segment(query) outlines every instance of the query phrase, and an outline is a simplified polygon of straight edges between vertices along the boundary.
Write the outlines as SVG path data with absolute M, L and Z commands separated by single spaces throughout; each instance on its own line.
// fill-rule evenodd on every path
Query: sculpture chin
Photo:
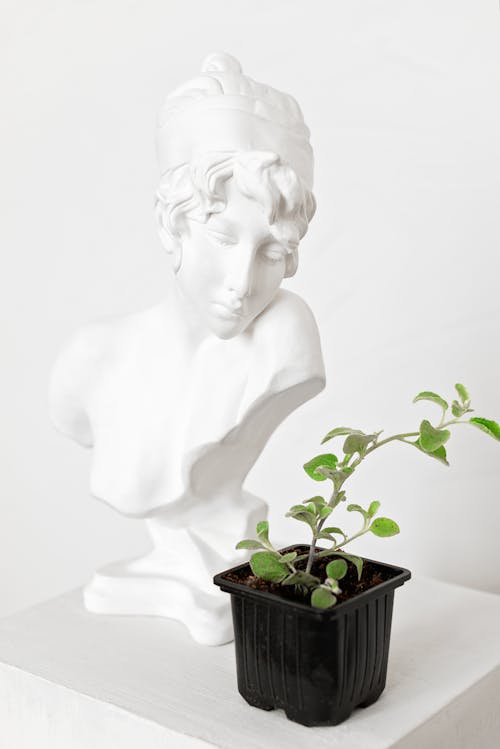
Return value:
M 231 317 L 213 316 L 209 326 L 212 332 L 220 339 L 227 340 L 235 337 L 244 332 L 254 319 L 254 317 L 234 315 Z

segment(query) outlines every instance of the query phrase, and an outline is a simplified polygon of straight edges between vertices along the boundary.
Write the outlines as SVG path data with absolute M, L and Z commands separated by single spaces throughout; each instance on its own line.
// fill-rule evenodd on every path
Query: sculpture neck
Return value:
M 188 347 L 194 352 L 208 339 L 214 335 L 204 324 L 196 310 L 193 306 L 184 296 L 174 279 L 169 290 L 169 294 L 166 301 L 166 313 L 175 317 L 179 330 L 183 332 L 183 337 Z

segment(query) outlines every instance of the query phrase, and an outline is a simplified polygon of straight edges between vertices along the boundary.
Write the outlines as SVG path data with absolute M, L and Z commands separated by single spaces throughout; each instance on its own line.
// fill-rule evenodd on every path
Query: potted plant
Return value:
M 258 522 L 257 538 L 240 541 L 235 548 L 255 551 L 250 561 L 214 576 L 214 583 L 231 595 L 239 691 L 249 704 L 264 709 L 284 708 L 288 718 L 304 725 L 335 725 L 345 720 L 356 706 L 366 707 L 376 701 L 385 688 L 394 591 L 411 577 L 409 570 L 354 555 L 343 550 L 350 542 L 367 533 L 387 538 L 400 532 L 395 520 L 378 516 L 380 502 L 374 501 L 366 508 L 347 502 L 345 484 L 368 455 L 394 441 L 403 442 L 448 466 L 445 444 L 450 438 L 450 427 L 460 424 L 471 424 L 500 441 L 500 424 L 488 419 L 466 416 L 472 411 L 466 387 L 456 384 L 457 397 L 450 406 L 441 396 L 429 391 L 420 392 L 413 401 L 429 400 L 441 408 L 441 418 L 435 426 L 424 418 L 417 431 L 400 433 L 381 439 L 382 431 L 371 433 L 345 427 L 334 428 L 322 439 L 322 444 L 336 438 L 343 437 L 343 458 L 331 453 L 318 454 L 302 467 L 314 481 L 331 481 L 331 494 L 327 498 L 316 495 L 292 506 L 286 515 L 307 525 L 312 537 L 309 545 L 297 544 L 278 551 L 270 542 L 268 521 Z M 361 529 L 349 536 L 332 521 L 331 515 L 342 507 L 361 516 Z

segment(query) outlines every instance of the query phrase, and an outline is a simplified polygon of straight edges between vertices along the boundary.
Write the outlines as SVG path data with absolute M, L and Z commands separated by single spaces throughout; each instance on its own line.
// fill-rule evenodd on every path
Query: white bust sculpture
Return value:
M 219 52 L 206 58 L 201 75 L 178 88 L 167 98 L 158 123 L 158 148 L 161 177 L 155 205 L 161 240 L 171 258 L 175 280 L 174 291 L 161 303 L 145 311 L 89 325 L 77 332 L 54 366 L 50 391 L 51 417 L 59 430 L 93 451 L 91 493 L 128 516 L 145 519 L 152 538 L 152 551 L 142 558 L 116 563 L 98 571 L 84 591 L 86 608 L 97 613 L 161 615 L 182 621 L 199 643 L 218 644 L 232 640 L 231 619 L 226 597 L 212 583 L 213 574 L 242 560 L 242 552 L 235 551 L 235 542 L 253 533 L 256 521 L 266 517 L 267 504 L 244 489 L 242 483 L 274 430 L 287 415 L 324 388 L 324 369 L 317 327 L 309 307 L 297 295 L 280 289 L 281 281 L 296 272 L 299 244 L 316 209 L 312 189 L 313 156 L 301 111 L 294 99 L 246 77 L 234 57 Z

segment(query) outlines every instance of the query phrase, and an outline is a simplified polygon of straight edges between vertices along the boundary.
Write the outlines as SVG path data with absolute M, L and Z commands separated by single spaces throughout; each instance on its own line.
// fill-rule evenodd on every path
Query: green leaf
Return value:
M 431 456 L 435 458 L 446 465 L 449 466 L 449 462 L 447 460 L 447 455 L 446 450 L 444 446 L 441 446 L 436 450 L 431 453 L 426 453 Z
M 337 600 L 335 596 L 329 591 L 324 588 L 318 587 L 312 592 L 311 599 L 311 603 L 313 607 L 321 609 L 331 608 L 330 607 L 336 604 Z
M 346 540 L 347 536 L 346 535 L 340 528 L 336 527 L 326 527 L 328 528 L 323 528 L 323 532 L 332 534 L 333 533 L 342 535 Z
M 432 426 L 428 420 L 423 420 L 420 426 L 420 431 L 419 440 L 420 445 L 424 451 L 432 453 L 447 442 L 450 436 L 450 431 L 445 429 L 437 429 Z
M 346 552 L 335 551 L 336 556 L 340 556 L 346 559 L 355 565 L 357 572 L 358 582 L 361 578 L 363 566 L 363 559 L 359 557 L 350 554 L 344 553 Z
M 253 555 L 250 560 L 250 565 L 253 572 L 256 576 L 266 581 L 281 582 L 288 574 L 287 568 L 273 552 L 263 551 Z
M 335 469 L 339 458 L 332 454 L 323 454 L 314 457 L 311 460 L 304 464 L 303 468 L 310 477 L 317 481 L 322 481 L 326 480 L 326 476 L 316 471 L 317 467 L 324 467 L 330 469 Z
M 388 518 L 379 517 L 373 521 L 369 529 L 375 535 L 379 537 L 390 537 L 398 534 L 400 531 L 399 527 L 396 522 Z
M 357 430 L 345 427 L 339 427 L 332 430 L 325 436 L 321 442 L 323 444 L 333 438 L 338 436 L 342 436 L 351 434 L 355 433 L 359 433 L 359 430 Z
M 258 541 L 251 539 L 241 540 L 236 546 L 235 549 L 248 549 L 252 550 L 264 548 L 262 544 Z
M 331 468 L 327 468 L 326 466 L 321 465 L 316 468 L 316 472 L 318 476 L 319 475 L 323 476 L 323 480 L 328 479 L 333 480 L 333 477 L 340 471 L 336 470 L 332 470 Z
M 346 492 L 342 490 L 340 492 L 335 484 L 335 482 L 339 480 L 335 476 L 334 480 L 335 494 L 335 498 L 332 498 L 330 506 L 334 509 L 336 507 L 343 501 L 346 501 L 347 497 L 346 496 Z M 342 479 L 344 480 L 348 477 L 346 476 Z
M 259 539 L 264 545 L 268 545 L 269 543 L 268 533 L 269 529 L 269 525 L 268 521 L 264 520 L 257 523 L 256 530 L 257 536 L 258 534 Z
M 289 552 L 285 554 L 280 556 L 280 561 L 283 563 L 288 563 L 294 560 L 297 556 L 297 552 Z
M 287 576 L 282 582 L 283 585 L 303 585 L 307 587 L 312 587 L 320 583 L 320 579 L 308 573 L 302 571 L 298 571 Z
M 433 452 L 430 452 L 423 450 L 418 440 L 414 442 L 409 441 L 407 444 L 411 444 L 424 454 L 429 456 L 435 458 L 445 465 L 449 466 L 449 462 L 447 460 L 447 455 L 446 450 L 444 446 L 439 447 L 438 449 Z
M 351 454 L 356 453 L 363 454 L 367 449 L 370 442 L 374 442 L 377 436 L 374 434 L 366 434 L 362 432 L 357 432 L 349 435 L 346 439 L 343 446 L 343 452 L 346 454 Z
M 452 405 L 451 407 L 453 416 L 460 418 L 466 411 L 466 407 L 461 405 L 457 400 L 453 400 Z
M 365 519 L 369 516 L 368 515 L 367 511 L 363 509 L 360 505 L 356 504 L 349 504 L 347 507 L 347 511 L 351 512 L 355 511 L 361 513 Z
M 353 468 L 346 466 L 341 470 L 333 470 L 320 466 L 317 468 L 317 472 L 332 481 L 335 489 L 337 492 L 350 474 L 351 475 L 354 470 Z
M 437 394 L 431 391 L 422 391 L 413 399 L 413 403 L 421 400 L 425 400 L 430 401 L 440 406 L 444 410 L 448 409 L 448 405 L 447 401 Z
M 368 511 L 368 516 L 371 518 L 375 515 L 380 507 L 381 502 L 377 501 L 373 501 L 369 506 Z
M 463 404 L 467 404 L 468 405 L 470 401 L 470 398 L 467 390 L 463 384 L 457 383 L 456 385 L 455 383 L 455 388 Z
M 479 417 L 473 417 L 469 419 L 469 422 L 491 436 L 497 440 L 500 440 L 500 426 L 497 422 L 483 418 Z
M 323 539 L 336 543 L 336 541 L 335 537 L 326 531 L 322 530 L 323 531 L 320 531 L 317 537 L 319 539 Z
M 316 517 L 303 506 L 301 505 L 294 505 L 286 515 L 286 517 L 291 517 L 299 521 L 307 523 L 311 528 L 314 532 L 316 529 Z
M 318 495 L 305 500 L 303 500 L 303 505 L 313 504 L 317 511 L 322 507 L 326 505 L 326 503 L 325 499 L 321 496 L 318 496 Z
M 327 517 L 332 513 L 333 509 L 333 508 L 327 505 L 324 506 L 319 509 L 319 516 L 321 519 L 325 519 Z
M 329 578 L 336 580 L 342 579 L 347 572 L 347 562 L 343 559 L 335 559 L 326 566 L 326 573 Z

